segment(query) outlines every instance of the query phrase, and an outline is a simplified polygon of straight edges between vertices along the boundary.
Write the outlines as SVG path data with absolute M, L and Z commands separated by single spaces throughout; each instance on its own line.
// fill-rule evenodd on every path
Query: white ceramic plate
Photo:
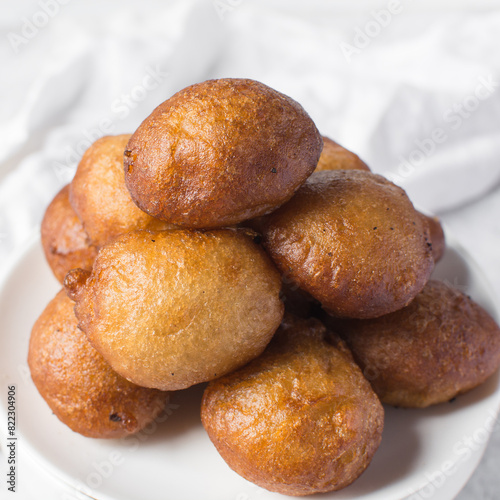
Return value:
M 39 395 L 30 379 L 26 361 L 30 331 L 35 320 L 60 287 L 45 262 L 40 244 L 35 240 L 11 265 L 8 273 L 0 283 L 0 373 L 3 395 L 7 385 L 16 384 L 19 443 L 40 465 L 59 479 L 94 498 L 101 500 L 228 500 L 281 499 L 286 498 L 259 488 L 246 481 L 230 470 L 211 444 L 200 423 L 199 404 L 203 387 L 197 387 L 174 394 L 171 399 L 168 419 L 124 440 L 97 440 L 81 437 L 59 422 Z M 496 374 L 487 383 L 454 401 L 425 410 L 407 410 L 387 408 L 385 427 L 382 443 L 370 467 L 353 485 L 339 492 L 314 496 L 319 499 L 398 500 L 405 498 L 416 500 L 432 498 L 443 500 L 452 499 L 465 484 L 480 460 L 500 405 L 500 380 Z M 448 238 L 449 249 L 435 272 L 435 276 L 463 289 L 498 318 L 495 300 L 485 279 L 471 259 Z M 6 428 L 6 396 L 0 398 L 0 432 L 4 433 Z M 87 498 L 75 492 L 74 498 Z

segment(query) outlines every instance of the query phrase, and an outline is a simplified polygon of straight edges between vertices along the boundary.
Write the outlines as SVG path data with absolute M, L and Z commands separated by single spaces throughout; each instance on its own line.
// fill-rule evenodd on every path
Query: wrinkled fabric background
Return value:
M 43 0 L 18 2 L 0 1 L 0 269 L 37 229 L 48 203 L 62 186 L 70 181 L 82 152 L 101 135 L 132 132 L 154 108 L 180 88 L 195 82 L 217 77 L 247 77 L 257 79 L 297 99 L 311 115 L 321 132 L 359 154 L 378 173 L 383 174 L 406 189 L 416 206 L 441 216 L 447 228 L 480 265 L 500 297 L 500 61 L 500 10 L 493 1 L 417 2 L 410 0 L 311 1 L 307 2 L 268 0 L 99 1 Z M 499 424 L 480 467 L 458 498 L 462 500 L 496 499 L 500 490 L 500 428 Z M 25 488 L 26 498 L 54 498 L 63 489 L 28 462 L 21 473 L 34 479 Z

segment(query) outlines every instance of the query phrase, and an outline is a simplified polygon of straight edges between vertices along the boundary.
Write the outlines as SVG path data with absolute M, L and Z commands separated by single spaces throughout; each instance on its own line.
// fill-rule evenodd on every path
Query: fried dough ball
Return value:
M 196 84 L 182 90 L 156 108 L 131 137 L 125 152 L 125 178 L 132 198 L 138 206 L 151 215 L 180 226 L 192 228 L 211 228 L 234 225 L 244 220 L 270 212 L 288 200 L 316 167 L 322 148 L 322 138 L 310 117 L 297 102 L 261 83 L 246 79 L 219 79 Z
M 421 215 L 424 219 L 428 225 L 429 229 L 430 236 L 430 240 L 432 244 L 432 252 L 434 260 L 436 263 L 441 260 L 445 252 L 446 248 L 446 242 L 444 232 L 440 220 L 437 216 L 429 216 L 421 213 Z
M 367 318 L 380 316 L 404 307 L 420 292 L 429 278 L 434 265 L 427 226 L 413 206 L 403 190 L 382 177 L 368 172 L 356 170 L 315 172 L 288 203 L 259 222 L 265 247 L 278 267 L 285 276 L 322 303 L 331 314 L 341 317 Z
M 97 254 L 97 248 L 92 244 L 80 221 L 69 202 L 69 186 L 67 185 L 56 195 L 46 210 L 41 226 L 41 241 L 46 259 L 56 278 L 62 283 L 66 274 L 70 269 L 77 268 L 90 269 Z
M 304 495 L 341 489 L 353 482 L 368 466 L 381 441 L 384 413 L 382 406 L 345 345 L 336 334 L 329 332 L 318 320 L 288 320 L 280 328 L 269 346 L 259 358 L 237 371 L 209 383 L 202 400 L 202 422 L 210 438 L 227 464 L 240 475 L 266 489 L 288 495 Z
M 65 281 L 66 288 L 77 303 L 75 310 L 81 326 L 91 342 L 117 372 L 138 385 L 166 390 L 182 389 L 227 373 L 250 361 L 263 351 L 282 320 L 283 304 L 279 298 L 281 277 L 263 250 L 249 236 L 230 229 L 208 231 L 176 230 L 159 232 L 137 231 L 123 235 L 100 249 L 90 277 L 77 270 L 70 272 Z
M 118 438 L 139 431 L 154 420 L 164 409 L 168 394 L 164 392 L 137 386 L 117 375 L 90 344 L 84 334 L 77 326 L 77 320 L 74 313 L 74 304 L 66 295 L 64 291 L 60 291 L 48 305 L 34 325 L 30 339 L 28 361 L 32 378 L 38 390 L 56 416 L 74 431 L 88 437 L 99 438 Z
M 137 229 L 149 229 L 158 230 L 167 229 L 172 226 L 150 216 L 141 210 L 134 204 L 126 187 L 123 170 L 123 153 L 131 134 L 108 136 L 98 139 L 84 154 L 78 166 L 75 176 L 70 185 L 70 201 L 75 211 L 83 223 L 84 227 L 94 244 L 99 247 L 120 234 Z
M 500 328 L 486 311 L 464 294 L 440 281 L 430 281 L 410 305 L 399 311 L 373 320 L 344 320 L 336 325 L 382 402 L 401 407 L 420 408 L 447 401 L 481 384 L 500 367 Z
M 370 168 L 354 153 L 343 147 L 339 144 L 327 137 L 323 136 L 323 149 L 315 170 L 315 172 L 327 170 L 361 170 L 370 171 Z

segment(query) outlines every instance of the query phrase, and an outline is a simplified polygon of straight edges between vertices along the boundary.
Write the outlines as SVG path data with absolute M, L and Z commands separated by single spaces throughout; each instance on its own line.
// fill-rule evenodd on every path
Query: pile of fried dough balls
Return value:
M 381 441 L 384 422 L 383 403 L 408 408 L 421 408 L 444 402 L 484 382 L 500 366 L 500 329 L 487 312 L 465 295 L 442 282 L 429 280 L 435 264 L 444 252 L 444 235 L 438 220 L 417 212 L 403 190 L 375 173 L 355 155 L 321 134 L 299 103 L 261 83 L 246 79 L 219 79 L 186 87 L 156 108 L 133 134 L 99 138 L 84 154 L 71 183 L 59 192 L 47 209 L 42 225 L 42 241 L 47 260 L 63 287 L 34 324 L 29 349 L 29 364 L 34 384 L 57 417 L 75 431 L 89 437 L 114 438 L 141 430 L 161 413 L 170 392 L 208 381 L 201 405 L 201 420 L 210 438 L 228 465 L 243 477 L 267 489 L 293 496 L 338 490 L 352 483 L 368 466 Z

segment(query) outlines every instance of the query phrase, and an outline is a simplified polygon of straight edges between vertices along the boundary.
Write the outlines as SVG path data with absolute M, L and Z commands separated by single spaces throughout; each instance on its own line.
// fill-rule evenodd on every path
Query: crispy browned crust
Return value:
M 131 134 L 117 135 L 99 138 L 84 154 L 78 166 L 75 176 L 70 185 L 70 200 L 73 207 L 83 224 L 86 231 L 95 245 L 99 247 L 120 234 L 137 229 L 149 229 L 158 230 L 169 229 L 171 225 L 150 216 L 141 210 L 134 204 L 126 187 L 123 170 L 123 153 Z
M 315 170 L 315 172 L 327 170 L 361 170 L 370 171 L 369 166 L 359 158 L 360 157 L 327 137 L 323 136 L 323 149 Z
M 424 289 L 408 307 L 383 317 L 371 320 L 346 320 L 336 324 L 368 379 L 383 402 L 400 407 L 423 407 L 447 401 L 479 385 L 497 370 L 500 365 L 500 328 L 486 311 L 464 294 L 440 281 L 430 281 Z
M 434 260 L 436 263 L 441 260 L 445 252 L 446 248 L 446 243 L 444 231 L 440 222 L 439 217 L 435 216 L 430 216 L 420 213 L 428 225 L 430 234 L 430 238 L 432 245 L 432 252 Z
M 89 278 L 79 270 L 69 274 L 66 280 L 70 295 L 76 299 L 76 314 L 90 341 L 118 373 L 137 384 L 165 390 L 180 389 L 215 378 L 247 363 L 263 351 L 280 323 L 283 313 L 283 304 L 279 299 L 280 275 L 260 246 L 242 232 L 228 229 L 207 232 L 183 230 L 158 232 L 137 231 L 123 235 L 101 248 Z
M 420 292 L 430 275 L 434 265 L 427 226 L 413 206 L 403 190 L 382 177 L 369 172 L 353 170 L 315 172 L 288 203 L 259 222 L 258 227 L 263 233 L 264 245 L 281 272 L 289 279 L 322 303 L 331 313 L 340 317 L 366 318 L 380 316 L 404 307 Z
M 116 374 L 89 343 L 84 334 L 77 326 L 77 320 L 73 312 L 74 304 L 61 290 L 48 305 L 33 327 L 29 347 L 28 362 L 33 380 L 38 390 L 56 416 L 74 431 L 88 437 L 101 438 L 117 438 L 139 431 L 155 419 L 164 408 L 168 393 L 137 386 Z
M 193 228 L 209 228 L 233 225 L 245 220 L 271 211 L 289 199 L 316 167 L 322 148 L 322 138 L 309 116 L 297 102 L 259 82 L 246 79 L 222 79 L 208 81 L 185 88 L 157 107 L 149 117 L 141 124 L 128 143 L 124 162 L 126 183 L 135 202 L 147 213 L 171 223 Z
M 91 242 L 80 221 L 69 202 L 69 186 L 65 185 L 55 197 L 46 210 L 41 226 L 41 240 L 46 259 L 54 274 L 61 283 L 69 270 L 75 268 L 91 269 L 94 260 L 97 254 L 97 248 Z
M 202 422 L 216 448 L 230 467 L 245 478 L 269 490 L 294 496 L 337 490 L 349 485 L 366 469 L 381 441 L 384 413 L 381 404 L 345 346 L 337 335 L 327 331 L 319 321 L 310 319 L 285 322 L 264 353 L 250 364 L 237 371 L 210 383 L 205 391 L 202 402 Z

